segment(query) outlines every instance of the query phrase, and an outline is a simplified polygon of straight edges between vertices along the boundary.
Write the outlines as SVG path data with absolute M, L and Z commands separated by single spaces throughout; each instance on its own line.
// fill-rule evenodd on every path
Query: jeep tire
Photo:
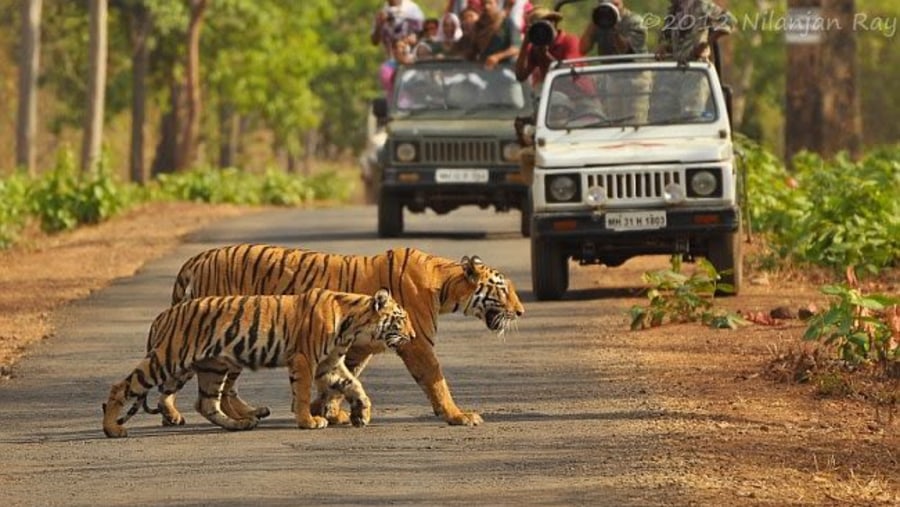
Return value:
M 523 202 L 521 207 L 520 230 L 522 237 L 530 237 L 532 212 L 532 205 L 531 190 L 529 189 Z
M 389 192 L 382 190 L 380 193 L 378 203 L 378 236 L 384 238 L 397 237 L 403 232 L 403 206 Z
M 734 291 L 717 291 L 716 295 L 723 296 L 738 295 L 741 289 L 742 277 L 742 264 L 741 237 L 740 230 L 730 233 L 726 233 L 710 239 L 707 258 L 721 276 L 720 283 L 728 284 L 733 287 Z
M 567 290 L 569 281 L 568 258 L 564 255 L 560 246 L 548 241 L 542 241 L 531 237 L 531 267 L 533 292 L 537 300 L 558 300 L 562 298 Z

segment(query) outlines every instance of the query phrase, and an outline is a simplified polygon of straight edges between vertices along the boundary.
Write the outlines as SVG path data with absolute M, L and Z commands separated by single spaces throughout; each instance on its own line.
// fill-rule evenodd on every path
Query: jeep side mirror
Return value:
M 385 120 L 388 115 L 388 108 L 387 101 L 384 97 L 380 97 L 372 100 L 372 109 L 375 116 L 380 120 Z

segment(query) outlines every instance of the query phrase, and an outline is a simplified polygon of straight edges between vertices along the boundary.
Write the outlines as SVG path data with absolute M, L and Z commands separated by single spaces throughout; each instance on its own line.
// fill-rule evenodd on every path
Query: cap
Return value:
M 533 22 L 539 20 L 561 21 L 563 17 L 560 13 L 552 10 L 546 7 L 539 6 L 532 9 L 528 16 L 528 22 Z

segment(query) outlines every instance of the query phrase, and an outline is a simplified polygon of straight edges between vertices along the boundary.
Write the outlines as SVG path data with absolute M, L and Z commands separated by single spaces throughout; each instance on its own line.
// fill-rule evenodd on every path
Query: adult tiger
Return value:
M 296 294 L 315 286 L 349 292 L 369 293 L 379 287 L 388 287 L 399 303 L 409 312 L 417 338 L 397 349 L 410 373 L 427 395 L 435 413 L 453 425 L 478 425 L 483 421 L 478 413 L 461 411 L 454 402 L 434 350 L 438 314 L 460 312 L 483 320 L 489 329 L 499 334 L 511 327 L 524 310 L 511 280 L 498 271 L 487 266 L 476 256 L 463 258 L 459 261 L 434 256 L 413 248 L 396 248 L 374 256 L 344 255 L 265 245 L 242 244 L 205 251 L 186 261 L 177 276 L 173 290 L 172 304 L 194 297 L 231 294 Z M 233 388 L 238 372 L 229 376 L 222 408 L 227 413 L 239 414 L 254 411 L 262 417 L 269 411 L 265 408 L 255 409 L 241 400 Z M 373 354 L 368 346 L 359 345 L 351 348 L 346 357 L 347 366 L 358 376 Z M 346 423 L 347 415 L 339 408 L 340 398 L 331 406 L 324 401 L 331 394 L 320 392 L 320 396 L 313 404 L 314 413 L 337 414 L 329 419 L 334 423 Z M 174 411 L 175 420 L 164 420 L 164 424 L 183 424 L 183 419 Z M 160 401 L 163 406 L 175 408 L 172 399 Z
M 368 424 L 371 413 L 371 404 L 360 382 L 344 365 L 344 356 L 350 347 L 357 344 L 378 352 L 411 341 L 414 334 L 408 313 L 382 288 L 372 296 L 316 289 L 297 295 L 204 297 L 183 302 L 162 312 L 151 325 L 148 341 L 152 346 L 131 374 L 111 387 L 108 401 L 103 404 L 103 431 L 109 437 L 123 437 L 128 434 L 123 424 L 138 411 L 152 388 L 158 386 L 161 392 L 174 394 L 196 370 L 201 395 L 196 408 L 209 421 L 231 431 L 253 429 L 260 420 L 252 413 L 226 414 L 221 410 L 220 401 L 228 372 L 249 368 L 288 366 L 295 403 L 296 422 L 300 428 L 314 429 L 328 426 L 327 418 L 311 414 L 310 405 L 313 377 L 320 390 L 331 390 L 347 397 L 351 402 L 351 421 L 356 427 Z M 127 401 L 133 398 L 135 402 L 123 417 L 118 416 Z

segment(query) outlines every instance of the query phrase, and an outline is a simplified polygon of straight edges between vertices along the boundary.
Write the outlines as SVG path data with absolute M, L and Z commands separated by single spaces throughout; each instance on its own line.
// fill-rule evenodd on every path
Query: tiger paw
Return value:
M 449 425 L 472 426 L 477 426 L 483 423 L 483 419 L 478 413 L 472 412 L 459 412 L 452 416 L 445 416 L 445 420 Z
M 224 413 L 233 419 L 256 418 L 261 419 L 269 416 L 272 413 L 268 407 L 252 407 L 236 396 L 223 396 L 221 400 L 221 408 Z
M 299 428 L 304 429 L 320 429 L 328 427 L 328 421 L 326 418 L 319 416 L 310 416 L 309 419 L 298 419 L 297 423 Z
M 328 421 L 332 425 L 345 425 L 351 423 L 351 418 L 350 414 L 346 411 L 342 409 L 338 408 L 336 410 L 330 409 L 323 415 Z
M 161 421 L 163 426 L 180 426 L 185 424 L 185 419 L 180 413 L 176 412 L 169 414 L 163 412 Z
M 234 431 L 241 431 L 252 430 L 258 425 L 259 421 L 256 417 L 247 418 L 236 420 L 232 426 L 225 428 Z
M 362 427 L 367 426 L 371 419 L 371 410 L 367 408 L 365 410 L 359 413 L 354 412 L 354 413 L 350 415 L 350 421 L 354 427 Z
M 127 431 L 124 426 L 118 425 L 112 425 L 110 426 L 104 425 L 103 430 L 105 435 L 109 438 L 120 438 L 127 437 Z

